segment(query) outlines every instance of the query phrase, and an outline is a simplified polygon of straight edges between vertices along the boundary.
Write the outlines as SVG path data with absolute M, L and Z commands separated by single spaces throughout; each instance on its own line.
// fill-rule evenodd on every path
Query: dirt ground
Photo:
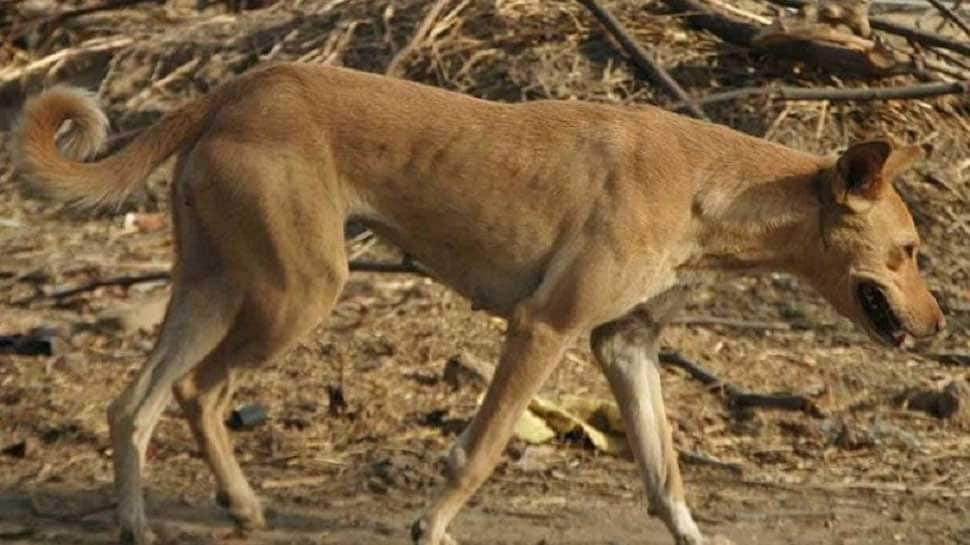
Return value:
M 923 146 L 928 155 L 898 184 L 925 240 L 920 265 L 948 313 L 949 327 L 941 336 L 894 351 L 876 346 L 797 280 L 777 274 L 720 278 L 692 290 L 689 304 L 664 344 L 746 391 L 802 394 L 818 412 L 729 408 L 722 393 L 707 390 L 679 369 L 664 368 L 665 394 L 678 448 L 695 456 L 682 459 L 690 503 L 704 532 L 726 534 L 738 544 L 970 544 L 970 398 L 946 419 L 911 408 L 901 400 L 914 391 L 935 392 L 970 381 L 970 367 L 956 356 L 970 354 L 970 213 L 970 138 L 966 97 L 819 107 L 816 103 L 726 105 L 710 110 L 716 120 L 803 149 L 828 152 L 877 130 Z M 442 456 L 474 411 L 484 385 L 470 381 L 456 387 L 441 378 L 447 361 L 459 353 L 494 362 L 505 322 L 469 308 L 468 303 L 429 279 L 407 274 L 354 273 L 331 317 L 286 357 L 242 379 L 235 400 L 265 406 L 268 420 L 252 430 L 233 432 L 238 457 L 269 512 L 270 530 L 241 536 L 213 500 L 212 480 L 174 403 L 166 410 L 149 449 L 146 482 L 150 520 L 168 543 L 408 544 L 410 524 L 441 484 Z M 104 410 L 152 348 L 153 311 L 168 293 L 165 281 L 107 286 L 59 299 L 53 293 L 98 279 L 165 270 L 172 259 L 162 172 L 148 193 L 117 214 L 86 217 L 19 191 L 6 151 L 0 161 L 0 336 L 42 328 L 55 339 L 53 356 L 0 356 L 0 543 L 112 544 L 117 537 L 111 509 L 111 458 Z M 233 15 L 217 4 L 199 12 L 184 1 L 79 18 L 32 54 L 55 53 L 97 35 L 133 38 L 109 61 L 96 56 L 54 78 L 98 88 L 118 131 L 133 129 L 242 68 L 236 36 L 263 37 L 276 59 L 303 58 L 379 71 L 404 47 L 430 2 L 308 2 Z M 500 1 L 471 3 L 417 51 L 402 75 L 484 97 L 508 100 L 575 97 L 619 102 L 658 101 L 657 92 L 632 73 L 581 7 Z M 461 544 L 656 545 L 673 543 L 660 523 L 647 517 L 637 472 L 628 457 L 596 451 L 582 435 L 570 433 L 538 446 L 514 439 L 497 471 L 451 526 Z M 718 46 L 710 36 L 689 33 L 656 3 L 607 2 L 644 43 L 657 44 L 660 56 L 691 92 L 757 81 L 806 84 L 835 78 Z M 608 400 L 607 385 L 592 363 L 584 341 L 569 352 L 541 393 L 550 400 L 572 395 Z M 17 93 L 1 110 L 0 141 L 9 144 Z M 192 78 L 162 81 L 203 51 Z M 361 255 L 369 259 L 395 259 L 394 250 L 377 243 Z M 160 230 L 134 226 L 130 218 L 156 218 L 164 218 Z M 25 67 L 33 58 L 12 56 Z

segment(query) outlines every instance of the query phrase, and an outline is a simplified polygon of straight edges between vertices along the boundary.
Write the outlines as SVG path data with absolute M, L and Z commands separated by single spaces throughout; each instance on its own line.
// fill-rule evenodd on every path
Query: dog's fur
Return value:
M 413 525 L 413 538 L 421 545 L 450 543 L 445 527 L 492 471 L 520 414 L 571 342 L 586 331 L 626 421 L 629 441 L 643 477 L 651 512 L 664 521 L 679 544 L 713 543 L 701 535 L 687 507 L 661 395 L 656 353 L 660 329 L 677 307 L 677 289 L 700 271 L 767 269 L 797 274 L 875 339 L 898 345 L 905 335 L 929 336 L 944 326 L 941 311 L 919 275 L 915 258 L 919 240 L 910 215 L 890 181 L 919 154 L 878 140 L 854 145 L 839 157 L 818 157 L 654 108 L 631 109 L 580 102 L 492 103 L 405 81 L 328 67 L 283 63 L 251 72 L 167 115 L 118 153 L 89 164 L 65 158 L 56 146 L 56 133 L 68 119 L 76 155 L 94 152 L 104 138 L 106 121 L 90 97 L 71 89 L 55 89 L 27 102 L 16 156 L 25 174 L 59 196 L 102 205 L 123 198 L 170 155 L 178 155 L 171 197 L 177 254 L 171 302 L 155 349 L 135 379 L 108 409 L 122 534 L 140 544 L 151 539 L 143 508 L 141 479 L 145 449 L 161 412 L 173 391 L 217 480 L 218 498 L 245 529 L 264 526 L 263 510 L 234 457 L 222 419 L 238 369 L 258 367 L 293 345 L 329 313 L 348 274 L 343 235 L 344 220 L 356 219 L 401 247 L 441 281 L 510 322 L 503 352 L 482 407 L 451 452 L 446 482 L 429 511 Z

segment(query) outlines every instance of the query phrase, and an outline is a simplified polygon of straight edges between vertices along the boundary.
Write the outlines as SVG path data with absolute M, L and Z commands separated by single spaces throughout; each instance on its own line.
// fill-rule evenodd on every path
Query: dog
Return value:
M 137 375 L 108 409 L 121 539 L 140 544 L 153 540 L 144 510 L 141 479 L 147 445 L 164 406 L 174 394 L 217 481 L 217 499 L 245 530 L 265 526 L 262 507 L 235 458 L 222 418 L 240 371 L 257 368 L 290 348 L 330 312 L 349 273 L 343 233 L 346 220 L 358 221 L 401 248 L 433 276 L 485 309 L 508 320 L 507 334 L 494 377 L 476 415 L 449 452 L 443 487 L 410 532 L 417 545 L 454 544 L 446 531 L 450 521 L 492 472 L 521 413 L 573 341 L 585 334 L 622 412 L 631 449 L 641 472 L 651 514 L 663 521 L 679 545 L 730 543 L 725 537 L 702 535 L 688 508 L 662 399 L 658 363 L 658 335 L 678 307 L 683 287 L 706 271 L 770 270 L 791 273 L 808 283 L 877 342 L 899 347 L 908 336 L 932 336 L 945 326 L 944 316 L 917 269 L 919 238 L 911 216 L 891 181 L 919 156 L 919 150 L 876 139 L 855 144 L 836 157 L 809 154 L 653 107 L 631 108 L 577 101 L 491 102 L 411 82 L 340 68 L 301 64 L 278 64 L 250 71 L 164 116 L 117 153 L 86 163 L 106 138 L 107 120 L 92 97 L 74 88 L 54 88 L 25 103 L 15 154 L 19 171 L 52 196 L 92 207 L 119 203 L 168 157 L 176 155 L 171 200 L 176 256 L 171 297 L 155 348 Z

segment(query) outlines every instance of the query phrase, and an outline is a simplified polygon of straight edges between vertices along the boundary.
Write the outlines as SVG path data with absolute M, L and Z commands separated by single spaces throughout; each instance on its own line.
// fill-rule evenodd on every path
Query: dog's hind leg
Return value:
M 204 139 L 177 165 L 172 201 L 178 260 L 173 280 L 173 296 L 155 353 L 132 384 L 110 408 L 111 431 L 115 452 L 115 477 L 119 494 L 119 520 L 123 537 L 141 544 L 149 540 L 140 483 L 145 450 L 151 431 L 177 383 L 178 396 L 203 451 L 232 510 L 246 525 L 260 526 L 263 514 L 233 455 L 218 415 L 230 392 L 226 381 L 231 367 L 257 367 L 286 350 L 313 327 L 332 306 L 348 273 L 343 238 L 344 213 L 324 182 L 318 183 L 319 168 L 283 155 L 269 157 L 259 149 L 249 149 L 233 140 Z
M 240 527 L 245 530 L 265 527 L 265 520 L 260 503 L 237 461 L 223 419 L 232 395 L 235 376 L 239 371 L 258 367 L 285 351 L 310 330 L 328 313 L 341 289 L 344 277 L 338 277 L 330 282 L 322 282 L 297 301 L 281 295 L 277 297 L 264 297 L 244 305 L 237 320 L 223 342 L 204 362 L 175 385 L 175 395 L 184 412 L 197 443 L 216 479 L 217 491 L 217 502 L 227 508 Z M 338 260 L 345 259 L 342 253 L 335 258 L 340 267 L 346 267 Z M 263 320 L 252 320 L 251 316 L 261 316 Z
M 231 440 L 224 424 L 223 419 L 232 397 L 237 371 L 230 367 L 231 363 L 220 352 L 211 356 L 197 368 L 175 384 L 174 392 L 197 443 L 216 479 L 217 485 L 216 501 L 222 506 L 228 508 L 232 516 L 243 529 L 252 529 L 263 527 L 265 522 L 259 501 L 247 480 L 233 453 Z
M 236 459 L 223 418 L 232 395 L 234 379 L 243 371 L 257 368 L 288 350 L 327 315 L 338 297 L 348 273 L 343 234 L 344 215 L 331 178 L 320 180 L 317 165 L 308 165 L 283 153 L 269 157 L 260 149 L 248 149 L 231 140 L 213 139 L 199 143 L 187 161 L 193 168 L 180 187 L 183 195 L 172 202 L 189 204 L 178 209 L 184 266 L 194 265 L 204 275 L 215 269 L 232 278 L 234 290 L 242 295 L 241 305 L 219 345 L 195 368 L 174 384 L 174 393 L 183 410 L 201 452 L 215 477 L 218 503 L 225 505 L 242 529 L 256 529 L 266 524 L 260 503 Z
M 660 330 L 680 306 L 680 297 L 674 293 L 661 296 L 623 318 L 594 329 L 591 336 L 591 346 L 596 360 L 606 376 L 624 420 L 628 442 L 638 464 L 646 491 L 650 514 L 661 519 L 673 535 L 677 545 L 726 545 L 731 542 L 719 536 L 707 539 L 700 532 L 686 504 L 681 476 L 662 397 L 658 355 Z
M 145 460 L 145 452 L 152 433 L 164 408 L 171 398 L 171 387 L 178 379 L 201 361 L 224 336 L 233 310 L 231 298 L 227 298 L 225 287 L 217 278 L 188 284 L 182 283 L 174 289 L 158 341 L 151 355 L 130 384 L 109 406 L 108 411 L 116 489 L 118 496 L 118 513 L 122 542 L 149 543 L 152 539 L 145 517 L 141 478 Z M 226 302 L 225 306 L 213 302 Z

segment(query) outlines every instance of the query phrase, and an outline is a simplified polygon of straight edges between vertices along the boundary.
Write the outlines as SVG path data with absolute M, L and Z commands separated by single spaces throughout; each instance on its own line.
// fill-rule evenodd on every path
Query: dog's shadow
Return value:
M 327 511 L 316 508 L 311 511 L 293 505 L 267 506 L 268 529 L 244 534 L 238 531 L 225 510 L 215 505 L 214 501 L 201 498 L 188 499 L 153 494 L 150 490 L 147 495 L 147 515 L 159 545 L 175 544 L 188 545 L 245 543 L 255 545 L 268 544 L 320 543 L 321 537 L 329 536 L 343 542 L 383 544 L 406 542 L 407 529 L 404 523 L 390 525 L 364 515 L 348 517 L 346 512 L 327 515 Z M 114 514 L 115 505 L 106 489 L 72 489 L 67 487 L 49 488 L 34 488 L 0 489 L 0 542 L 23 543 L 105 545 L 118 543 L 118 531 Z

